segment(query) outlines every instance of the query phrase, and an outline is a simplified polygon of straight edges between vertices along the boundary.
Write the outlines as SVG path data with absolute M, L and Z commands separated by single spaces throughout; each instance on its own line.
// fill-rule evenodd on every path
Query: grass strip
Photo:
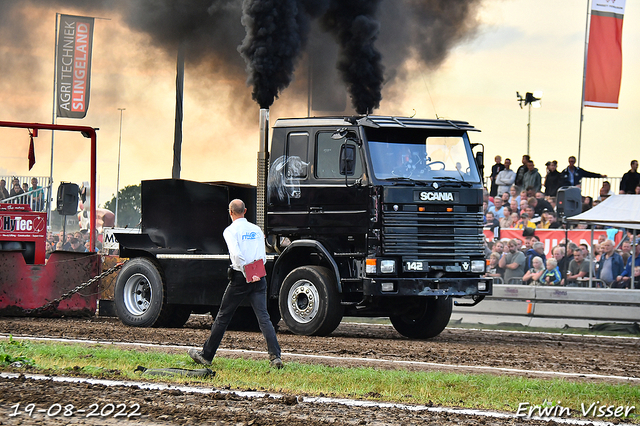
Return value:
M 346 368 L 288 362 L 283 370 L 270 369 L 266 360 L 233 359 L 216 357 L 211 368 L 217 372 L 214 378 L 197 379 L 181 377 L 156 379 L 146 376 L 142 377 L 133 370 L 139 365 L 149 368 L 200 368 L 185 354 L 169 354 L 150 349 L 138 350 L 125 350 L 107 345 L 89 345 L 16 341 L 11 339 L 0 343 L 0 359 L 21 360 L 32 367 L 26 372 L 43 372 L 53 374 L 75 373 L 94 377 L 197 384 L 220 388 L 268 391 L 295 394 L 366 399 L 415 404 L 501 410 L 516 413 L 523 403 L 540 406 L 545 401 L 552 406 L 569 407 L 573 417 L 579 416 L 582 405 L 586 408 L 592 405 L 637 406 L 625 420 L 639 423 L 640 386 L 629 384 L 615 384 L 599 382 L 573 381 L 560 378 L 546 379 L 480 374 L 464 374 L 433 372 L 416 372 L 399 369 L 391 370 L 364 367 Z M 0 368 L 7 369 L 6 364 Z

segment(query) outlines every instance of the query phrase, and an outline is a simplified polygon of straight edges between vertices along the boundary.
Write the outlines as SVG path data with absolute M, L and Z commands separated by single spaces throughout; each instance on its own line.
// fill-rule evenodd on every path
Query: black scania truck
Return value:
M 492 280 L 482 277 L 485 271 L 482 225 L 482 150 L 474 154 L 467 132 L 477 130 L 466 122 L 378 116 L 282 119 L 275 122 L 270 151 L 268 147 L 268 110 L 261 110 L 261 140 L 258 155 L 258 187 L 224 182 L 203 183 L 174 179 L 142 181 L 142 234 L 117 234 L 122 256 L 131 258 L 116 278 L 115 307 L 122 322 L 132 326 L 183 326 L 190 313 L 216 312 L 227 283 L 226 272 L 230 260 L 221 231 L 231 223 L 227 212 L 229 200 L 241 197 L 247 204 L 249 220 L 257 222 L 266 232 L 269 307 L 274 323 L 282 319 L 291 332 L 306 335 L 328 335 L 338 326 L 343 316 L 388 317 L 398 332 L 410 338 L 436 337 L 448 324 L 454 298 L 462 305 L 475 305 L 492 292 Z

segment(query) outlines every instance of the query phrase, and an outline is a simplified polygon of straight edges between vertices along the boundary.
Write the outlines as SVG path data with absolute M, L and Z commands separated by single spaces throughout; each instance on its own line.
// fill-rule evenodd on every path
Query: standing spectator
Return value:
M 508 252 L 501 257 L 498 266 L 505 270 L 504 279 L 506 284 L 513 280 L 521 280 L 524 274 L 525 256 L 519 249 L 520 241 L 513 239 L 507 242 Z
M 13 185 L 9 195 L 12 197 L 23 194 L 24 192 L 16 178 L 13 183 Z
M 544 243 L 538 241 L 531 243 L 531 248 L 524 253 L 526 258 L 525 269 L 528 269 L 534 266 L 532 260 L 536 257 L 540 257 L 542 262 L 543 267 L 546 267 L 546 257 L 544 253 Z
M 576 287 L 581 285 L 580 281 L 588 278 L 589 274 L 590 262 L 584 258 L 584 254 L 582 249 L 579 247 L 573 251 L 574 259 L 570 262 L 566 278 L 567 286 Z
M 495 242 L 492 247 L 492 252 L 495 252 L 502 256 L 504 252 L 504 243 L 501 241 L 499 240 Z
M 560 285 L 564 285 L 564 281 L 566 277 L 566 274 L 568 270 L 569 261 L 565 255 L 565 246 L 558 245 L 552 249 L 553 258 L 556 262 L 556 263 L 561 275 Z
M 622 257 L 614 251 L 614 245 L 613 241 L 606 239 L 601 245 L 602 253 L 596 269 L 596 278 L 601 279 L 609 287 L 621 274 L 624 269 L 624 265 Z
M 638 160 L 632 160 L 630 164 L 631 168 L 629 171 L 624 174 L 621 180 L 619 190 L 619 194 L 635 194 L 635 189 L 640 183 L 640 173 L 637 172 L 638 166 Z
M 622 242 L 621 247 L 621 252 L 620 254 L 623 260 L 623 265 L 627 265 L 626 264 L 628 260 L 631 255 L 631 245 L 630 241 L 626 240 Z
M 629 288 L 630 280 L 632 269 L 632 264 L 633 256 L 630 256 L 623 271 L 620 275 L 616 277 L 616 284 L 611 286 L 617 288 Z M 636 239 L 635 252 L 635 258 L 634 267 L 640 266 L 640 238 Z M 634 282 L 635 288 L 640 288 L 640 282 Z
M 544 195 L 555 197 L 557 194 L 558 189 L 562 186 L 563 179 L 561 173 L 557 171 L 557 162 L 558 161 L 554 160 L 546 163 L 547 168 L 547 172 L 544 185 L 545 187 Z
M 527 170 L 523 177 L 523 186 L 527 191 L 528 194 L 530 190 L 533 190 L 533 194 L 541 189 L 541 176 L 533 161 L 530 160 L 527 164 Z
M 6 187 L 6 182 L 4 179 L 0 179 L 0 200 L 2 200 L 8 198 L 9 198 L 9 193 Z
M 44 207 L 44 192 L 42 188 L 38 185 L 38 181 L 35 177 L 31 179 L 31 186 L 28 191 L 33 191 L 31 198 L 31 206 L 32 210 L 37 211 L 42 211 Z
M 597 173 L 590 172 L 575 166 L 576 159 L 573 155 L 568 158 L 569 166 L 562 171 L 563 182 L 563 186 L 580 186 L 582 178 L 586 177 L 589 178 L 605 178 L 608 176 Z
M 524 284 L 538 285 L 541 284 L 540 279 L 545 271 L 545 267 L 543 267 L 543 260 L 538 256 L 534 256 L 531 261 L 531 268 L 529 268 L 522 278 Z
M 547 266 L 545 271 L 540 278 L 541 283 L 545 285 L 560 285 L 562 280 L 561 274 L 559 269 L 555 258 L 552 258 L 547 261 Z
M 71 251 L 76 252 L 87 252 L 86 248 L 84 247 L 83 242 L 74 237 L 73 236 L 70 240 Z
M 490 180 L 491 178 L 491 185 L 490 196 L 495 197 L 498 193 L 498 185 L 496 182 L 496 178 L 501 170 L 502 171 L 505 167 L 501 162 L 501 156 L 495 156 L 495 164 L 492 166 Z
M 485 276 L 490 277 L 503 277 L 504 270 L 498 266 L 501 255 L 496 252 L 492 252 L 489 257 L 489 264 Z
M 509 193 L 511 187 L 514 183 L 516 178 L 516 173 L 510 169 L 511 164 L 511 160 L 507 157 L 504 162 L 504 168 L 498 174 L 496 178 L 496 184 L 498 185 L 497 192 L 500 197 L 505 193 Z
M 522 164 L 517 170 L 516 175 L 515 186 L 517 186 L 519 192 L 523 189 L 523 181 L 524 175 L 527 170 L 527 165 L 530 159 L 530 155 L 523 155 L 522 160 Z

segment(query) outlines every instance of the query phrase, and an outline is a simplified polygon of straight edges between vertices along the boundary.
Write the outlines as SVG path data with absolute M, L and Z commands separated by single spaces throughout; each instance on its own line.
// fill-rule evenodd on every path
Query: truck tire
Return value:
M 167 324 L 173 309 L 166 302 L 166 293 L 161 273 L 153 262 L 146 258 L 136 258 L 128 261 L 117 276 L 114 295 L 117 314 L 120 319 L 125 325 L 137 327 L 161 327 Z
M 343 317 L 344 308 L 341 304 L 334 277 L 327 268 L 316 266 L 303 266 L 295 269 L 288 274 L 284 280 L 279 293 L 279 305 L 281 316 L 289 330 L 295 334 L 304 335 L 326 336 L 335 330 Z
M 452 298 L 438 297 L 440 298 L 429 298 L 422 303 L 420 308 L 409 314 L 394 316 L 390 316 L 390 320 L 394 328 L 405 337 L 417 339 L 425 339 L 432 338 L 440 334 L 445 328 L 449 322 L 452 311 Z

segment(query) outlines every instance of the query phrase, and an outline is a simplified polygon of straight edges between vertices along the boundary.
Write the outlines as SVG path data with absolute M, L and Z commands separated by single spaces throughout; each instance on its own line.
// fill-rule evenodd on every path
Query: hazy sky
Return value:
M 527 109 L 519 109 L 515 92 L 543 90 L 542 108 L 531 111 L 531 155 L 544 176 L 544 163 L 555 158 L 564 169 L 568 155 L 577 155 L 587 1 L 484 0 L 476 11 L 479 24 L 472 36 L 460 41 L 438 68 L 432 70 L 416 59 L 406 60 L 397 79 L 385 86 L 381 105 L 375 114 L 449 118 L 468 121 L 483 132 L 471 134 L 473 141 L 484 143 L 488 167 L 496 154 L 511 158 L 517 166 L 527 145 Z M 112 197 L 116 189 L 120 108 L 126 108 L 123 115 L 120 188 L 147 179 L 171 177 L 175 105 L 175 57 L 156 46 L 146 33 L 131 31 L 118 15 L 108 16 L 103 12 L 95 26 L 90 108 L 87 117 L 81 120 L 59 119 L 58 123 L 100 127 L 98 134 L 98 192 L 100 205 Z M 258 142 L 258 107 L 250 101 L 251 88 L 237 82 L 245 80 L 242 69 L 224 72 L 222 64 L 209 62 L 186 66 L 182 178 L 205 181 L 222 180 L 255 183 Z M 51 123 L 52 103 L 55 13 L 82 14 L 82 10 L 65 7 L 34 6 L 30 6 L 11 17 L 13 25 L 20 18 L 24 19 L 23 35 L 0 15 L 0 120 Z M 627 2 L 623 31 L 623 77 L 618 110 L 585 108 L 582 139 L 581 167 L 612 176 L 620 176 L 629 169 L 629 160 L 639 157 L 636 129 L 631 125 L 640 119 L 640 107 L 635 99 L 640 99 L 640 10 L 635 2 Z M 36 166 L 29 173 L 27 160 L 28 138 L 27 131 L 0 129 L 0 175 L 49 175 L 51 140 L 50 132 L 41 132 L 36 141 Z M 89 140 L 78 135 L 58 134 L 55 143 L 54 182 L 88 180 Z M 279 117 L 306 116 L 306 71 L 301 64 L 292 85 L 276 100 L 271 110 L 272 123 Z M 32 41 L 27 52 L 21 45 L 20 37 L 27 33 Z

